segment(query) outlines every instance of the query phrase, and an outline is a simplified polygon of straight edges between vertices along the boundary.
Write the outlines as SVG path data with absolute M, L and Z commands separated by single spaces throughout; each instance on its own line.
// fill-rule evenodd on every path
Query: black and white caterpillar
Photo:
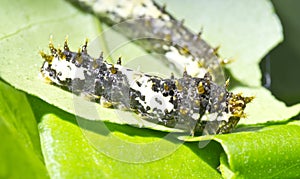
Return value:
M 217 54 L 217 48 L 213 48 L 204 41 L 201 37 L 201 32 L 197 34 L 191 32 L 188 28 L 183 25 L 183 21 L 178 21 L 169 13 L 165 10 L 165 6 L 160 6 L 152 0 L 67 0 L 80 7 L 85 11 L 93 13 L 102 21 L 112 26 L 112 28 L 120 32 L 131 40 L 133 40 L 147 50 L 155 53 L 164 54 L 167 60 L 171 62 L 179 71 L 183 72 L 184 67 L 188 71 L 191 76 L 204 77 L 205 72 L 210 72 L 214 82 L 218 84 L 224 84 L 225 81 L 221 65 L 219 64 L 226 63 L 226 60 L 220 60 Z
M 117 64 L 109 64 L 104 60 L 102 55 L 98 58 L 92 58 L 87 52 L 87 41 L 78 52 L 73 52 L 69 49 L 67 41 L 65 41 L 63 50 L 54 47 L 51 41 L 49 45 L 51 53 L 50 55 L 40 52 L 44 62 L 40 70 L 42 77 L 51 83 L 64 88 L 69 91 L 79 94 L 84 94 L 91 97 L 92 100 L 106 105 L 133 111 L 143 116 L 148 120 L 170 127 L 185 129 L 193 135 L 198 132 L 200 133 L 206 131 L 206 133 L 213 134 L 227 133 L 235 127 L 241 117 L 244 117 L 244 109 L 248 103 L 252 100 L 252 97 L 244 97 L 240 94 L 235 94 L 228 92 L 224 86 L 220 86 L 213 82 L 209 73 L 206 73 L 203 78 L 190 76 L 186 70 L 181 78 L 176 78 L 172 76 L 169 78 L 162 78 L 141 73 L 125 67 L 121 65 L 121 59 L 119 59 Z

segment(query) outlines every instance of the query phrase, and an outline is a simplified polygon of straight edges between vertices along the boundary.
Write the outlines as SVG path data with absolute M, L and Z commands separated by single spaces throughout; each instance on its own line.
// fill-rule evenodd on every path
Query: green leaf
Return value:
M 1 162 L 0 167 L 0 178 L 47 178 L 47 172 L 45 167 L 43 163 L 43 159 L 40 148 L 38 132 L 37 131 L 37 125 L 29 104 L 26 99 L 26 95 L 16 90 L 0 81 L 0 138 L 1 142 L 0 153 Z
M 218 141 L 223 147 L 226 154 L 221 157 L 221 169 L 223 177 L 228 178 L 299 178 L 300 176 L 300 135 L 300 121 L 290 122 L 288 125 L 277 125 L 264 128 L 256 132 L 247 132 L 235 133 L 228 135 L 223 135 L 215 136 L 214 140 Z
M 93 137 L 101 135 L 91 130 L 82 130 L 75 124 L 74 113 L 93 120 L 96 115 L 101 114 L 102 120 L 123 124 L 132 124 L 140 126 L 151 125 L 135 120 L 136 116 L 130 113 L 102 108 L 95 104 L 87 102 L 57 87 L 46 84 L 38 77 L 39 69 L 43 61 L 37 52 L 41 50 L 47 50 L 49 35 L 53 35 L 55 44 L 62 44 L 64 37 L 69 34 L 70 49 L 77 49 L 87 36 L 90 39 L 95 39 L 100 31 L 97 21 L 93 17 L 78 10 L 68 3 L 59 0 L 45 1 L 18 0 L 14 1 L 2 0 L 0 10 L 1 29 L 0 40 L 0 77 L 13 86 L 58 107 L 51 111 L 49 105 L 42 102 L 35 103 L 35 113 L 42 116 L 46 109 L 60 116 L 46 115 L 40 124 L 41 143 L 47 169 L 51 177 L 75 177 L 79 176 L 94 177 L 130 177 L 135 174 L 139 177 L 171 177 L 181 177 L 220 178 L 217 168 L 221 147 L 212 142 L 203 149 L 199 149 L 195 143 L 181 145 L 173 154 L 158 161 L 142 164 L 133 164 L 121 162 L 106 156 L 91 146 L 90 141 Z M 225 57 L 232 57 L 237 60 L 229 67 L 234 77 L 248 85 L 259 86 L 258 60 L 282 39 L 281 27 L 268 1 L 251 2 L 215 1 L 202 1 L 192 2 L 193 6 L 172 5 L 173 1 L 168 2 L 169 8 L 179 18 L 181 13 L 186 15 L 186 22 L 192 29 L 197 30 L 204 26 L 204 38 L 214 45 L 222 44 L 221 55 Z M 254 169 L 261 172 L 272 170 L 275 174 L 268 176 L 280 177 L 286 176 L 297 177 L 298 158 L 299 154 L 297 139 L 298 123 L 289 125 L 271 126 L 257 132 L 243 132 L 215 137 L 222 145 L 227 155 L 221 155 L 223 177 L 238 176 L 250 177 L 257 174 Z M 34 120 L 31 113 L 26 121 L 20 114 L 27 115 L 31 110 L 25 99 L 8 90 L 4 92 L 6 99 L 2 96 L 0 106 L 12 102 L 5 108 L 1 107 L 0 124 L 3 141 L 6 145 L 0 148 L 0 155 L 5 161 L 0 170 L 5 178 L 12 176 L 38 176 L 45 177 L 46 173 L 40 153 Z M 287 108 L 272 97 L 270 93 L 265 90 L 252 88 L 249 93 L 257 92 L 255 101 L 247 113 L 250 117 L 243 124 L 252 124 L 261 123 L 272 120 L 285 120 L 297 113 L 298 107 Z M 165 133 L 106 123 L 112 134 L 125 141 L 134 142 L 153 141 L 160 140 Z M 130 44 L 121 55 L 129 59 L 134 58 L 137 53 L 143 53 L 140 48 Z M 272 165 L 265 162 L 255 164 L 255 159 L 265 160 L 270 158 Z M 122 121 L 118 116 L 131 116 L 131 121 Z M 113 154 L 119 151 L 116 145 L 109 145 Z M 165 131 L 171 131 L 163 127 L 153 126 L 152 128 Z M 258 156 L 256 150 L 262 154 L 269 151 L 275 152 L 273 157 L 270 153 Z M 10 114 L 18 110 L 22 112 L 15 113 L 17 121 Z M 235 91 L 246 91 L 250 88 L 240 88 Z M 266 110 L 262 107 L 270 106 L 270 102 L 274 105 Z M 247 158 L 252 165 L 244 165 Z M 160 66 L 159 70 L 164 71 L 165 67 Z M 59 110 L 61 109 L 70 113 L 71 115 Z M 22 11 L 15 10 L 22 6 Z M 12 108 L 12 112 L 5 112 Z M 153 149 L 151 154 L 157 152 Z M 282 113 L 276 112 L 283 109 Z M 95 55 L 100 52 L 96 50 Z M 131 50 L 136 47 L 136 51 Z
M 222 135 L 193 137 L 180 137 L 180 139 L 191 142 L 215 140 L 221 144 L 225 153 L 220 155 L 220 170 L 224 178 L 299 178 L 300 174 L 300 149 L 299 151 L 300 143 L 300 121 L 295 121 L 284 125 L 272 125 L 265 127 L 254 127 L 247 132 L 241 132 Z
M 159 160 L 138 164 L 119 161 L 114 157 L 108 157 L 104 151 L 97 150 L 93 147 L 85 134 L 80 128 L 71 121 L 65 121 L 54 115 L 49 114 L 43 117 L 42 121 L 39 125 L 42 147 L 46 165 L 51 178 L 73 178 L 79 176 L 85 178 L 154 178 L 158 177 L 165 178 L 184 178 L 188 177 L 207 178 L 221 178 L 220 174 L 211 166 L 217 168 L 217 163 L 208 161 L 215 161 L 221 148 L 213 142 L 204 149 L 199 149 L 196 144 L 182 145 L 173 153 Z M 126 126 L 113 125 L 107 124 L 112 132 L 108 135 L 99 133 L 92 133 L 101 137 L 102 139 L 110 135 L 115 135 L 125 141 L 129 141 L 133 142 L 137 145 L 145 145 L 158 140 L 162 140 L 161 133 L 149 130 L 143 130 Z M 147 151 L 140 150 L 136 155 L 145 154 L 152 155 L 158 152 L 164 152 L 154 149 Z M 108 145 L 111 149 L 121 153 L 125 150 L 113 145 Z M 121 131 L 132 131 L 128 133 L 124 133 Z M 105 140 L 100 141 L 105 143 Z M 212 166 L 208 165 L 210 162 Z

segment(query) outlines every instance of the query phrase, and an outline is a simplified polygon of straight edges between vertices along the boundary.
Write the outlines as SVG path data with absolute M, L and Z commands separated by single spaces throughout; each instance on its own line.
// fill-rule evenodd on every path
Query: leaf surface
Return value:
M 1 142 L 0 153 L 1 162 L 0 167 L 0 178 L 47 178 L 48 174 L 43 162 L 43 158 L 41 153 L 37 125 L 33 113 L 24 93 L 17 91 L 8 85 L 0 81 L 0 138 Z
M 210 163 L 215 167 L 217 167 L 216 163 L 209 162 L 207 163 L 205 161 L 215 159 L 220 151 L 220 148 L 215 143 L 202 150 L 198 149 L 197 145 L 193 144 L 187 145 L 182 145 L 173 153 L 165 157 L 155 161 L 144 163 L 129 163 L 118 161 L 118 158 L 114 158 L 104 155 L 105 151 L 96 150 L 87 139 L 78 126 L 69 121 L 63 120 L 54 115 L 50 114 L 45 116 L 39 126 L 40 133 L 43 152 L 45 158 L 45 162 L 51 178 L 73 178 L 79 176 L 85 178 L 151 178 L 155 177 L 168 178 L 184 178 L 188 177 L 205 178 L 221 178 L 220 174 L 213 168 L 208 163 Z M 157 136 L 157 132 L 142 130 L 134 128 L 130 130 L 126 126 L 122 126 L 121 130 L 131 131 L 130 134 L 119 131 L 120 127 L 112 125 L 110 126 L 111 134 L 128 141 L 134 142 L 138 145 L 146 145 L 157 140 L 165 140 Z M 141 155 L 142 152 L 151 155 L 157 152 L 164 152 L 154 149 L 150 151 L 141 150 L 134 155 Z M 125 150 L 121 148 L 116 150 L 114 145 L 110 145 L 111 150 L 115 150 L 121 153 Z M 208 156 L 206 152 L 211 151 Z M 95 135 L 104 135 L 102 134 L 92 134 Z M 122 155 L 126 155 L 124 152 Z M 142 131 L 143 133 L 139 134 Z

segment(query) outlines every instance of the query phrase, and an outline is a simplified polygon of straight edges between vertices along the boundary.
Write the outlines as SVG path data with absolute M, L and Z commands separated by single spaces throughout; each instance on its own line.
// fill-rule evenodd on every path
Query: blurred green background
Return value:
M 300 40 L 300 13 L 299 9 L 300 5 L 300 0 L 272 0 L 275 7 L 275 10 L 281 20 L 284 30 L 284 40 L 281 44 L 271 51 L 267 57 L 262 61 L 261 66 L 265 74 L 270 74 L 271 78 L 271 82 L 270 89 L 275 96 L 279 99 L 286 102 L 289 105 L 295 104 L 300 102 Z

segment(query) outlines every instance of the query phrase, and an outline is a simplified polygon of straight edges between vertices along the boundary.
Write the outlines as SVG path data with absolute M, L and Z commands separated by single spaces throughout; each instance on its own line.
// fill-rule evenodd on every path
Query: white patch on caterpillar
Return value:
M 229 122 L 229 119 L 232 115 L 229 113 L 224 112 L 220 113 L 214 112 L 216 113 L 209 113 L 207 110 L 204 115 L 201 117 L 201 121 L 224 121 Z
M 137 82 L 136 82 L 131 85 L 132 88 L 138 91 L 140 91 L 141 95 L 145 96 L 145 100 L 143 101 L 142 99 L 138 98 L 136 99 L 143 105 L 144 109 L 146 109 L 148 105 L 150 107 L 150 111 L 156 108 L 162 111 L 164 114 L 166 109 L 169 113 L 170 112 L 174 109 L 174 105 L 173 104 L 169 102 L 171 97 L 172 96 L 166 96 L 166 97 L 160 92 L 156 92 L 152 90 L 152 82 L 149 77 L 143 76 L 143 77 L 137 80 Z M 138 81 L 141 85 L 140 88 L 137 84 Z
M 55 57 L 51 63 L 51 67 L 50 68 L 56 72 L 56 78 L 52 77 L 50 74 L 49 70 L 46 69 L 49 68 L 49 63 L 47 62 L 45 62 L 42 68 L 42 71 L 41 71 L 44 78 L 50 78 L 51 80 L 52 81 L 58 84 L 61 84 L 61 82 L 65 81 L 68 79 L 78 79 L 83 80 L 85 79 L 84 72 L 86 69 L 82 67 L 76 67 L 75 64 L 72 63 L 65 60 L 61 60 L 59 57 Z
M 172 46 L 169 47 L 165 46 L 164 49 L 169 49 L 169 50 L 165 55 L 165 56 L 168 60 L 169 61 L 176 66 L 177 69 L 182 69 L 182 72 L 185 67 L 189 74 L 189 75 L 194 76 L 196 76 L 202 79 L 207 72 L 208 71 L 203 68 L 199 68 L 199 60 L 192 59 L 194 58 L 194 57 L 190 55 L 185 56 L 179 53 L 178 49 Z
M 139 78 L 143 76 L 143 75 L 145 75 L 140 72 L 131 70 L 131 69 L 124 67 L 120 65 L 116 64 L 115 67 L 116 68 L 120 71 L 123 73 L 121 74 L 125 74 L 128 80 L 129 84 L 131 84 Z
M 61 73 L 61 75 L 57 75 L 57 76 L 61 81 L 65 81 L 67 78 L 84 80 L 85 79 L 84 72 L 86 69 L 82 67 L 76 67 L 75 64 L 72 63 L 65 60 L 61 60 L 57 58 L 54 58 L 53 62 L 52 60 L 52 64 L 51 68 L 55 70 L 57 74 Z
M 92 7 L 93 11 L 98 14 L 105 14 L 115 21 L 118 21 L 122 19 L 118 19 L 116 18 L 129 19 L 134 19 L 142 17 L 147 17 L 156 18 L 160 17 L 165 20 L 170 20 L 170 18 L 167 14 L 163 14 L 153 3 L 152 0 L 131 0 L 129 3 L 128 0 L 79 0 L 79 2 L 84 4 L 88 6 L 88 7 Z
M 164 113 L 166 109 L 169 113 L 173 110 L 174 106 L 173 104 L 169 102 L 171 97 L 172 96 L 166 96 L 168 97 L 163 96 L 161 92 L 156 92 L 152 90 L 152 83 L 151 78 L 150 78 L 139 72 L 130 70 L 130 69 L 124 67 L 119 65 L 115 65 L 116 68 L 124 74 L 125 74 L 127 78 L 131 88 L 135 90 L 140 92 L 142 96 L 145 96 L 145 100 L 143 100 L 138 97 L 135 99 L 139 101 L 139 103 L 145 108 L 143 109 L 147 109 L 147 106 L 149 106 L 151 111 L 155 108 L 159 109 L 160 110 Z M 138 86 L 137 82 L 141 84 L 141 86 Z

